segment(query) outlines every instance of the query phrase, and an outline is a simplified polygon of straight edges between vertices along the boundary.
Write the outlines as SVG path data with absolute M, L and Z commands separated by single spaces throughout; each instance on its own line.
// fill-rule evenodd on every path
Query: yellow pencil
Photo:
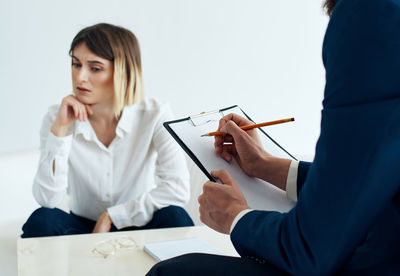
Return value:
M 284 123 L 293 121 L 296 119 L 292 118 L 287 118 L 289 119 L 284 119 L 273 121 L 256 124 L 250 125 L 248 125 L 240 127 L 242 130 L 248 130 L 261 127 Z M 208 136 L 214 136 L 221 135 L 225 135 L 226 133 L 219 131 L 214 131 L 216 132 L 212 132 L 201 135 L 201 137 Z

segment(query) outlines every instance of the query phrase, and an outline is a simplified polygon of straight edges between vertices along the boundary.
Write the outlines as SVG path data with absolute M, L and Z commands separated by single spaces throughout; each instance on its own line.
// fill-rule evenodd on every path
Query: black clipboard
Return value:
M 217 111 L 203 112 L 199 114 L 191 116 L 181 119 L 165 122 L 163 124 L 166 129 L 181 147 L 207 177 L 211 181 L 215 181 L 215 180 L 192 151 L 173 130 L 170 125 L 172 124 L 179 123 L 185 121 L 192 121 L 193 125 L 193 118 L 195 118 L 209 114 L 215 112 L 219 112 L 219 113 L 228 111 L 234 108 L 239 108 L 245 117 L 249 120 L 256 124 L 238 105 L 234 105 L 229 107 L 224 108 Z M 276 146 L 280 148 L 285 152 L 286 152 L 288 156 L 294 160 L 298 160 L 285 149 L 261 128 L 259 128 L 260 133 L 265 136 L 273 142 Z
M 276 201 L 277 211 L 287 211 L 295 204 L 287 199 L 285 193 L 274 186 L 260 189 L 259 185 L 273 186 L 261 180 L 256 180 L 244 174 L 237 164 L 229 165 L 223 165 L 227 162 L 224 161 L 213 167 L 213 164 L 205 164 L 209 161 L 203 156 L 211 156 L 210 160 L 216 161 L 217 158 L 211 154 L 215 154 L 213 147 L 214 137 L 204 137 L 200 138 L 201 134 L 217 130 L 219 119 L 230 113 L 236 113 L 246 118 L 255 123 L 238 105 L 236 105 L 209 112 L 203 112 L 197 115 L 190 116 L 185 118 L 166 122 L 163 124 L 166 129 L 193 161 L 207 177 L 210 181 L 217 181 L 211 176 L 210 171 L 222 169 L 221 166 L 229 166 L 225 168 L 231 173 L 237 173 L 240 177 L 243 183 L 238 183 L 242 190 L 251 207 L 254 207 L 249 203 L 249 198 L 253 201 L 253 205 L 259 209 L 272 209 L 266 204 L 259 204 L 264 198 L 256 193 L 263 194 L 268 198 L 268 193 L 277 193 L 271 200 Z M 275 156 L 298 160 L 285 149 L 261 128 L 258 128 L 261 140 L 268 144 L 267 152 L 268 151 Z M 199 143 L 203 143 L 204 151 L 202 147 Z M 255 184 L 246 182 L 254 182 L 259 181 Z M 186 133 L 193 131 L 193 134 Z M 271 152 L 272 148 L 275 152 Z M 275 191 L 277 189 L 280 191 Z

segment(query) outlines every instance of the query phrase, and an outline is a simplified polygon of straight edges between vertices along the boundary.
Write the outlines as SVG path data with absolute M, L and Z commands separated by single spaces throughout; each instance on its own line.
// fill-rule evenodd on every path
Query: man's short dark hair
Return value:
M 329 16 L 331 15 L 334 8 L 338 1 L 339 0 L 325 0 L 325 1 L 323 5 L 323 6 L 326 10 L 326 11 Z

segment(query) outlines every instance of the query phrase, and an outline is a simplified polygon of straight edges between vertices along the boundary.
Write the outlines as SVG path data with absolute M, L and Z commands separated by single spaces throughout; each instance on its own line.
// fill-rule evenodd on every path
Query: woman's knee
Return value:
M 158 224 L 162 224 L 161 228 L 162 227 L 176 227 L 189 226 L 193 226 L 194 224 L 192 220 L 188 214 L 182 207 L 176 206 L 171 205 L 163 208 L 154 213 L 153 220 Z
M 35 210 L 30 216 L 22 228 L 23 231 L 22 238 L 34 237 L 47 236 L 54 235 L 53 227 L 55 224 L 56 217 L 61 216 L 59 215 L 65 212 L 55 208 L 53 209 L 42 207 Z

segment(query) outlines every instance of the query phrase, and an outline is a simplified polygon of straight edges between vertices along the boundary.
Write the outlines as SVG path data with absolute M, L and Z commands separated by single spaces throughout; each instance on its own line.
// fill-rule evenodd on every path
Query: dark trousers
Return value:
M 56 208 L 51 209 L 49 208 L 41 207 L 33 212 L 21 229 L 23 230 L 22 238 L 39 237 L 64 235 L 83 234 L 92 233 L 96 222 L 79 216 L 72 213 L 68 213 Z M 183 208 L 175 206 L 168 206 L 155 212 L 151 221 L 143 227 L 129 227 L 118 230 L 113 224 L 110 231 L 120 231 L 135 230 L 150 229 L 174 227 L 192 226 L 194 225 L 192 220 Z
M 155 265 L 146 275 L 149 276 L 182 275 L 198 276 L 215 276 L 213 275 L 234 276 L 261 275 L 276 276 L 290 275 L 279 270 L 273 266 L 267 263 L 260 263 L 250 259 L 206 254 L 195 253 L 193 254 L 188 254 L 166 260 Z

